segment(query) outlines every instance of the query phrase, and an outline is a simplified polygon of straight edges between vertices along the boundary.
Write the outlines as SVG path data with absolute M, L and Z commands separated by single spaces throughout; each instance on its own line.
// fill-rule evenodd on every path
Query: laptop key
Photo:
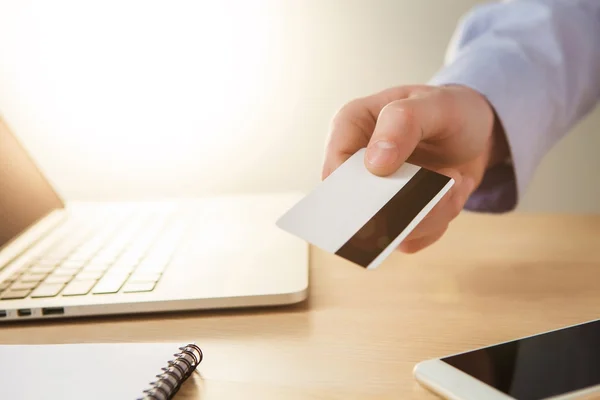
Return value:
M 40 273 L 33 274 L 27 273 L 22 276 L 21 276 L 19 280 L 23 282 L 40 282 L 44 280 L 46 278 L 47 274 L 38 274 Z
M 108 255 L 104 255 L 102 256 L 98 256 L 91 259 L 90 263 L 103 264 L 113 265 L 116 261 L 118 257 L 117 255 L 112 255 L 114 256 Z
M 32 298 L 51 297 L 57 296 L 65 285 L 61 283 L 43 283 L 35 289 L 31 295 Z
M 65 260 L 59 264 L 59 267 L 65 269 L 79 269 L 85 266 L 86 265 L 86 261 L 79 261 Z
M 58 259 L 52 259 L 40 258 L 32 261 L 31 264 L 32 267 L 36 266 L 45 267 L 54 267 L 61 261 Z
M 153 290 L 156 284 L 156 282 L 129 282 L 123 287 L 123 292 L 127 293 L 148 292 Z
M 14 290 L 16 289 L 9 289 L 2 293 L 1 297 L 0 298 L 4 300 L 15 299 L 22 299 L 28 296 L 31 291 L 30 289 Z
M 28 273 L 39 274 L 46 274 L 52 272 L 55 268 L 55 266 L 49 266 L 51 265 L 46 266 L 44 265 L 32 265 L 27 271 Z
M 73 249 L 76 246 L 74 245 L 70 246 L 66 246 L 63 248 L 55 248 L 48 252 L 43 255 L 43 259 L 48 260 L 59 260 L 63 259 L 70 254 Z
M 19 270 L 13 273 L 13 274 L 6 278 L 6 281 L 12 282 L 17 280 L 23 273 L 23 271 L 21 270 Z
M 142 261 L 138 267 L 137 267 L 136 271 L 151 273 L 159 273 L 165 270 L 168 264 L 168 261 L 162 260 L 147 259 L 147 260 Z
M 38 282 L 28 282 L 18 281 L 13 283 L 10 287 L 10 289 L 15 290 L 33 290 L 38 284 Z
M 104 294 L 117 293 L 123 285 L 127 279 L 129 275 L 128 273 L 107 273 L 97 284 L 92 291 L 92 293 L 97 294 Z
M 61 294 L 64 296 L 73 296 L 84 295 L 88 293 L 96 283 L 96 280 L 92 280 L 82 281 L 74 280 L 69 283 L 65 288 Z
M 135 270 L 136 268 L 136 264 L 132 263 L 128 263 L 120 262 L 119 261 L 112 265 L 111 270 L 115 271 L 117 270 L 127 272 L 131 272 Z
M 121 264 L 119 263 L 127 264 L 136 265 L 140 262 L 143 257 L 143 253 L 129 250 L 128 251 L 124 253 L 119 257 L 115 263 L 116 264 Z
M 160 279 L 161 275 L 161 273 L 143 272 L 134 272 L 134 274 L 130 277 L 129 282 L 156 282 Z
M 44 281 L 44 283 L 52 284 L 56 284 L 60 283 L 61 284 L 65 284 L 71 280 L 73 276 L 65 275 L 49 275 Z
M 80 272 L 75 276 L 74 280 L 92 280 L 96 281 L 100 279 L 102 277 L 103 273 L 104 272 L 98 271 L 85 271 L 85 270 Z
M 78 270 L 76 269 L 71 269 L 59 268 L 52 272 L 52 276 L 56 276 L 60 275 L 65 276 L 69 276 L 71 277 L 77 274 Z
M 87 261 L 92 257 L 94 253 L 92 252 L 87 253 L 79 252 L 69 256 L 66 261 L 76 263 L 83 263 Z
M 82 272 L 103 272 L 109 269 L 110 265 L 106 264 L 97 264 L 93 263 L 85 266 L 82 270 Z
M 8 288 L 11 284 L 11 282 L 9 281 L 2 281 L 4 282 L 0 282 L 0 291 L 2 291 Z

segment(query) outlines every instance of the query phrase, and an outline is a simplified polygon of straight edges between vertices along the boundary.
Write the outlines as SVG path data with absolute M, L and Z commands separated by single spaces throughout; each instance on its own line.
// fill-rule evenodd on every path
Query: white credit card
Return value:
M 441 199 L 454 184 L 454 180 L 446 176 L 406 162 L 394 174 L 384 177 L 376 176 L 369 171 L 364 164 L 365 149 L 361 149 L 351 157 L 318 185 L 314 190 L 296 204 L 277 221 L 277 226 L 317 247 L 346 259 L 367 269 L 375 269 L 398 246 Z

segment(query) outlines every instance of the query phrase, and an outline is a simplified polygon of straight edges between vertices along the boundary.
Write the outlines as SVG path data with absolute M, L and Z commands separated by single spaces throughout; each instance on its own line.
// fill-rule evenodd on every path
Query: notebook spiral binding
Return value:
M 185 380 L 192 374 L 203 359 L 203 352 L 196 344 L 189 344 L 179 348 L 180 352 L 173 355 L 175 358 L 169 361 L 167 367 L 161 368 L 162 373 L 156 376 L 157 380 L 150 383 L 151 387 L 143 392 L 145 395 L 137 400 L 170 400 L 178 391 Z

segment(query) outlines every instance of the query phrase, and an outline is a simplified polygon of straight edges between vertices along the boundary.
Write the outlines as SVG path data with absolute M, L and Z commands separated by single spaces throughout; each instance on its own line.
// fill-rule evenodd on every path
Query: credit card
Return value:
M 371 269 L 377 268 L 399 245 L 452 187 L 454 180 L 444 175 L 406 162 L 392 175 L 381 177 L 373 174 L 364 166 L 365 149 L 361 149 L 316 186 L 314 190 L 298 202 L 275 222 L 278 227 L 325 251 L 335 254 L 364 268 Z

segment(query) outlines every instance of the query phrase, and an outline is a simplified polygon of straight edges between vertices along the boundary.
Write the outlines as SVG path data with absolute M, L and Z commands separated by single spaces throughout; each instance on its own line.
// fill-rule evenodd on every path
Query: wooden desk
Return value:
M 272 310 L 196 313 L 155 316 L 90 319 L 76 321 L 0 326 L 0 343 L 52 343 L 113 341 L 178 341 L 197 340 L 206 354 L 200 369 L 202 377 L 182 389 L 177 399 L 288 399 L 435 399 L 412 377 L 412 367 L 419 361 L 600 317 L 600 217 L 578 216 L 482 216 L 465 214 L 458 219 L 441 242 L 418 255 L 395 254 L 378 270 L 366 271 L 318 250 L 313 250 L 310 300 L 303 305 Z

